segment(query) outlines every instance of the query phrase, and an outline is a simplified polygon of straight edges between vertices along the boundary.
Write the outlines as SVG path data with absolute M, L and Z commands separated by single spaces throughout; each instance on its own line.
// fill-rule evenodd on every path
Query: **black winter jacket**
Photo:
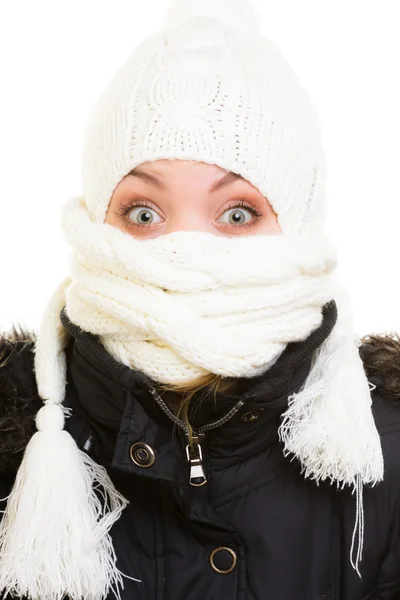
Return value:
M 217 394 L 217 403 L 194 400 L 190 419 L 196 431 L 205 426 L 202 447 L 207 484 L 196 487 L 189 485 L 189 469 L 183 433 L 150 391 L 153 382 L 146 376 L 115 361 L 94 336 L 74 326 L 62 310 L 62 322 L 72 336 L 66 351 L 68 371 L 65 405 L 73 409 L 65 424 L 79 446 L 105 466 L 117 487 L 130 502 L 111 530 L 120 570 L 141 583 L 126 579 L 121 599 L 125 600 L 400 600 L 400 340 L 385 336 L 366 336 L 360 351 L 369 380 L 377 386 L 373 392 L 373 411 L 382 441 L 385 463 L 384 482 L 364 491 L 365 535 L 360 579 L 350 564 L 350 549 L 355 517 L 355 497 L 348 489 L 304 479 L 297 462 L 284 457 L 278 435 L 278 426 L 289 395 L 299 389 L 310 368 L 311 354 L 331 332 L 337 318 L 334 301 L 323 307 L 323 322 L 305 341 L 290 343 L 278 360 L 263 376 L 242 380 L 238 394 Z M 15 331 L 11 339 L 0 339 L 0 498 L 4 498 L 9 492 L 26 443 L 35 430 L 34 417 L 41 404 L 34 379 L 32 346 L 35 336 Z

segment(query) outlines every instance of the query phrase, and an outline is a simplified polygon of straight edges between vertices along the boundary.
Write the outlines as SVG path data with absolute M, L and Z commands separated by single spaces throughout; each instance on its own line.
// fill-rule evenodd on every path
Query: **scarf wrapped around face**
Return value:
M 332 244 L 321 236 L 315 239 L 279 235 L 221 236 L 199 231 L 179 231 L 147 240 L 137 239 L 106 223 L 100 224 L 91 222 L 81 199 L 75 198 L 64 213 L 63 230 L 73 249 L 70 280 L 65 287 L 65 301 L 69 318 L 85 330 L 99 335 L 107 350 L 125 364 L 141 370 L 159 382 L 170 383 L 188 381 L 210 372 L 232 377 L 252 377 L 265 371 L 279 356 L 288 342 L 302 340 L 322 322 L 321 306 L 332 298 L 332 274 L 335 264 L 335 252 Z
M 63 428 L 66 375 L 65 349 L 69 338 L 60 321 L 60 310 L 65 306 L 70 320 L 86 331 L 99 335 L 104 347 L 122 363 L 146 373 L 156 381 L 169 383 L 189 381 L 209 372 L 232 377 L 252 377 L 263 373 L 276 361 L 288 343 L 305 339 L 322 321 L 321 307 L 333 298 L 338 306 L 338 319 L 330 335 L 315 352 L 309 374 L 299 392 L 291 397 L 279 431 L 285 453 L 297 458 L 306 477 L 352 486 L 357 493 L 357 514 L 358 550 L 353 561 L 354 535 L 350 553 L 353 566 L 358 570 L 363 540 L 362 484 L 375 484 L 383 478 L 382 450 L 372 416 L 370 390 L 358 349 L 359 338 L 352 329 L 352 313 L 348 297 L 335 274 L 336 252 L 333 242 L 324 234 L 302 236 L 298 234 L 222 236 L 200 231 L 180 231 L 141 241 L 109 224 L 91 221 L 83 197 L 74 195 L 65 205 L 62 216 L 63 231 L 72 249 L 70 272 L 48 302 L 35 348 L 35 370 L 39 393 L 45 402 L 36 419 L 38 430 L 28 445 L 0 527 L 0 587 L 43 600 L 59 598 L 64 591 L 74 600 L 84 597 L 105 598 L 111 585 L 122 582 L 108 531 L 126 504 L 103 469 L 82 452 Z M 100 483 L 110 500 L 109 507 L 100 507 L 92 488 Z M 82 530 L 82 536 L 69 536 L 69 528 Z

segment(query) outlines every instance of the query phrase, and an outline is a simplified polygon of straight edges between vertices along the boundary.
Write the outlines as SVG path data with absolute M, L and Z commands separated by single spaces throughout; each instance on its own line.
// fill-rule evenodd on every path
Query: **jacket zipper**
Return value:
M 192 442 L 190 442 L 190 432 L 188 427 L 185 422 L 180 419 L 175 415 L 157 392 L 155 388 L 150 388 L 150 392 L 164 413 L 179 427 L 184 431 L 187 442 L 185 449 L 186 457 L 190 467 L 189 480 L 190 485 L 198 487 L 204 485 L 207 481 L 204 469 L 201 443 L 204 439 L 206 432 L 214 429 L 228 422 L 240 409 L 245 403 L 245 399 L 240 399 L 228 413 L 221 418 L 215 421 L 201 427 L 196 431 L 192 431 Z
M 85 452 L 89 453 L 92 447 L 92 446 L 94 439 L 94 435 L 95 434 L 91 433 L 83 445 L 82 448 Z

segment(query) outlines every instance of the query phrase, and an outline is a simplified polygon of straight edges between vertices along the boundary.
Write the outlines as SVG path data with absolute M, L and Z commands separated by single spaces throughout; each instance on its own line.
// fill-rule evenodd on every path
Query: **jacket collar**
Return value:
M 80 416 L 80 433 L 82 445 L 89 430 L 94 431 L 97 439 L 98 460 L 102 458 L 111 460 L 119 438 L 132 432 L 126 432 L 127 425 L 126 416 L 129 412 L 128 404 L 135 404 L 145 428 L 159 427 L 167 431 L 173 429 L 173 422 L 161 409 L 149 391 L 155 387 L 155 382 L 145 374 L 122 364 L 109 354 L 96 336 L 83 330 L 71 322 L 64 307 L 60 313 L 61 322 L 71 336 L 66 352 L 67 362 L 67 396 L 65 404 L 74 408 Z M 223 455 L 226 449 L 241 446 L 241 455 L 261 450 L 256 444 L 266 445 L 276 442 L 279 418 L 286 408 L 289 395 L 298 391 L 309 373 L 313 353 L 332 331 L 337 319 L 336 301 L 332 300 L 322 307 L 322 323 L 305 340 L 289 343 L 274 365 L 263 374 L 253 378 L 242 378 L 238 380 L 239 386 L 235 394 L 217 393 L 215 402 L 202 402 L 199 394 L 194 397 L 191 424 L 196 427 L 221 419 L 239 402 L 240 408 L 234 416 L 208 434 L 209 442 L 215 446 L 215 454 Z M 258 429 L 263 431 L 262 436 L 257 436 Z

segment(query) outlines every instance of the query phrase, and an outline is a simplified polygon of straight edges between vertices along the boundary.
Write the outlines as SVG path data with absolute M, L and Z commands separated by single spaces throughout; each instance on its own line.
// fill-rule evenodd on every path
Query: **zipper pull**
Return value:
M 91 433 L 83 445 L 82 448 L 86 453 L 89 453 L 92 447 L 94 439 L 94 435 L 95 434 Z
M 189 481 L 191 486 L 200 486 L 204 485 L 207 481 L 203 467 L 202 458 L 202 451 L 200 443 L 199 444 L 201 434 L 199 435 L 193 436 L 193 440 L 191 445 L 190 443 L 186 445 L 186 451 L 187 459 L 190 465 L 190 476 Z

